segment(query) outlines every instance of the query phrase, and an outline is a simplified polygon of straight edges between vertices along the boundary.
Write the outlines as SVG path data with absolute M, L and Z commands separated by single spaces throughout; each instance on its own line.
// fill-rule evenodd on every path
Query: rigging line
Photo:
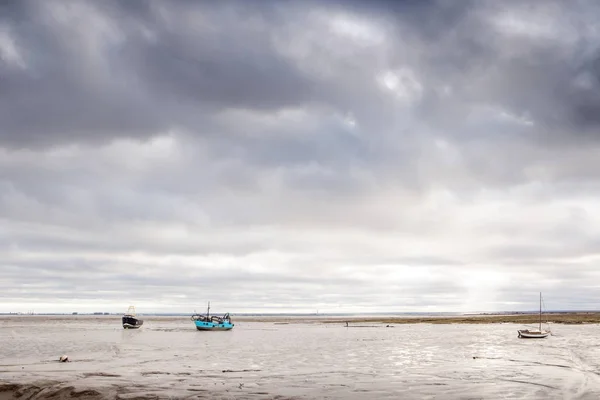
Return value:
M 542 309 L 543 311 L 547 311 L 547 310 L 543 296 L 541 297 Z M 548 317 L 546 317 L 545 320 L 545 324 L 549 326 L 548 319 Z

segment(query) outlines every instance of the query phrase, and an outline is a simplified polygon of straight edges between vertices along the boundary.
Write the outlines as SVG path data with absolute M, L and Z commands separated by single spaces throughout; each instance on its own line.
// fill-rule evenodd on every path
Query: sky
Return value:
M 209 300 L 215 312 L 407 312 L 535 310 L 542 291 L 547 309 L 597 309 L 600 292 L 600 7 L 599 1 L 429 1 L 157 1 L 13 0 L 0 3 L 0 312 L 124 312 L 131 303 L 140 312 L 188 312 L 204 309 Z

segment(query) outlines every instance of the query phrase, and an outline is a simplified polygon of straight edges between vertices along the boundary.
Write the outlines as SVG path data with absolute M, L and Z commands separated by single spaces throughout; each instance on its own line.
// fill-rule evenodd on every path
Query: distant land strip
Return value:
M 399 324 L 415 324 L 419 323 L 442 324 L 481 324 L 504 323 L 535 324 L 539 323 L 539 315 L 531 314 L 504 314 L 500 315 L 492 314 L 479 314 L 475 315 L 451 316 L 403 317 L 383 317 L 331 318 L 320 321 L 327 324 L 364 323 Z M 596 324 L 600 323 L 600 312 L 592 312 L 568 313 L 551 313 L 543 314 L 542 319 L 542 323 L 569 324 Z
M 284 324 L 302 323 L 317 324 L 338 324 L 342 325 L 351 324 L 380 324 L 391 325 L 428 323 L 433 324 L 485 324 L 502 323 L 535 324 L 539 323 L 539 315 L 533 312 L 498 312 L 496 313 L 476 313 L 433 315 L 416 314 L 412 315 L 365 315 L 289 314 L 256 314 L 252 315 L 246 314 L 231 314 L 233 322 L 258 322 Z M 600 311 L 552 311 L 542 314 L 542 323 L 569 324 L 600 324 Z M 90 321 L 95 320 L 120 320 L 120 315 L 115 313 L 110 315 L 102 314 L 36 314 L 32 315 L 20 314 L 7 314 L 0 314 L 0 318 L 6 318 L 26 320 L 58 320 L 81 319 Z M 139 313 L 146 321 L 183 320 L 189 320 L 189 314 L 169 315 L 145 314 Z

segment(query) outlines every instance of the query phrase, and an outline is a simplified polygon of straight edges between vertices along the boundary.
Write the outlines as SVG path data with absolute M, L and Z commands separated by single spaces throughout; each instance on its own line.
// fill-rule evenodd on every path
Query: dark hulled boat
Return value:
M 123 328 L 126 329 L 136 329 L 140 328 L 143 324 L 143 320 L 136 317 L 135 308 L 134 306 L 130 306 L 126 314 L 123 315 L 122 320 Z

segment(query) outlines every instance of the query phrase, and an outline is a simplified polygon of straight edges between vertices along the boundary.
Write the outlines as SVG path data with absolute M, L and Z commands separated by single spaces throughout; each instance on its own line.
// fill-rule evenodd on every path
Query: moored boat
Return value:
M 545 338 L 549 335 L 549 331 L 535 330 L 519 330 L 518 333 L 520 338 Z
M 122 324 L 124 329 L 136 329 L 140 328 L 143 324 L 143 320 L 136 317 L 135 307 L 133 306 L 129 306 L 127 313 L 124 314 L 122 318 Z
M 229 313 L 226 313 L 223 317 L 215 316 L 210 316 L 210 303 L 209 301 L 206 315 L 200 314 L 193 314 L 191 318 L 195 325 L 197 330 L 204 331 L 216 331 L 231 330 L 234 326 L 231 320 Z
M 533 329 L 518 330 L 518 338 L 528 338 L 532 339 L 539 338 L 545 338 L 552 333 L 548 330 L 542 330 L 542 295 L 540 291 L 540 298 L 539 321 L 539 326 L 537 330 Z

